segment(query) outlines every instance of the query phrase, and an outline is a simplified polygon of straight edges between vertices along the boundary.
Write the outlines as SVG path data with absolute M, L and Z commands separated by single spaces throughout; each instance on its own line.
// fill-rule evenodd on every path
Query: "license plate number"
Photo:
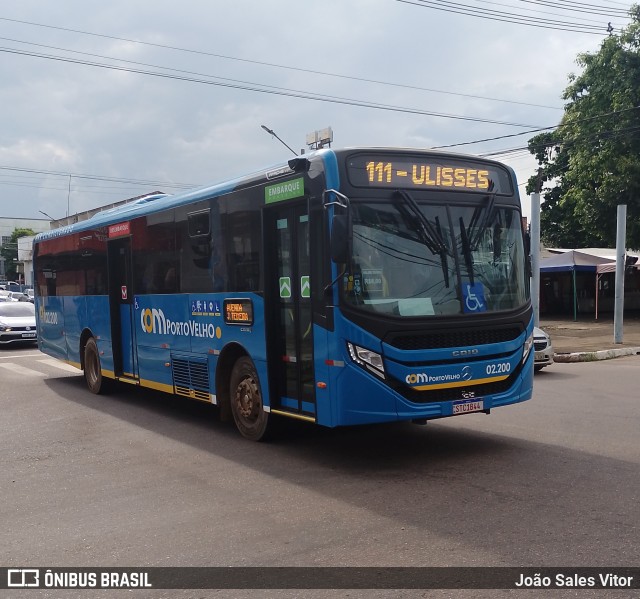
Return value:
M 34 338 L 36 337 L 36 333 L 23 333 L 22 336 L 24 338 Z
M 545 360 L 545 354 L 542 352 L 535 352 L 534 359 L 535 360 Z
M 464 414 L 473 412 L 482 411 L 484 408 L 483 400 L 474 399 L 465 400 L 457 401 L 453 402 L 453 415 Z

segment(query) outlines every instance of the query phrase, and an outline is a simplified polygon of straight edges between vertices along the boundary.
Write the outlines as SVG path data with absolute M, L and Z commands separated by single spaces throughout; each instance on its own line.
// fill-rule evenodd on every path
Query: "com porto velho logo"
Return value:
M 459 373 L 450 373 L 434 375 L 422 372 L 409 374 L 405 378 L 405 382 L 410 385 L 423 384 L 437 384 L 471 380 L 473 376 L 470 366 L 464 366 Z
M 166 334 L 167 320 L 162 310 L 154 308 L 147 308 L 141 311 L 141 324 L 143 332 L 154 334 L 158 333 L 161 334 Z
M 163 310 L 155 308 L 146 308 L 141 311 L 140 318 L 140 322 L 142 331 L 147 334 L 155 334 L 179 336 L 187 336 L 214 339 L 221 337 L 221 330 L 212 323 L 202 322 L 193 320 L 185 321 L 175 321 L 166 317 Z

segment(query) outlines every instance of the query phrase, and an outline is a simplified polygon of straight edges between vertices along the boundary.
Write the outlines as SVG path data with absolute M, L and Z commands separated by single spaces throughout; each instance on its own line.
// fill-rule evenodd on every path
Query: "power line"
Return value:
M 36 27 L 46 28 L 84 35 L 97 37 L 147 46 L 200 55 L 264 66 L 274 68 L 290 70 L 305 73 L 380 85 L 399 88 L 472 98 L 477 99 L 559 110 L 561 107 L 543 105 L 505 99 L 463 93 L 424 87 L 340 74 L 267 62 L 235 57 L 211 52 L 155 43 L 103 34 L 32 22 L 0 17 L 0 20 L 28 25 Z M 116 59 L 93 54 L 35 43 L 6 38 L 0 38 L 6 40 L 70 52 L 136 64 L 145 64 L 121 59 Z M 178 69 L 168 69 L 170 70 L 181 71 Z M 165 67 L 157 67 L 153 68 L 167 68 Z
M 622 137 L 632 136 L 640 132 L 640 125 L 615 130 L 613 129 L 597 132 L 591 135 L 570 139 L 556 140 L 546 143 L 536 144 L 535 148 L 547 148 L 560 145 L 564 148 L 572 147 L 587 142 L 598 140 L 605 138 L 605 140 L 616 139 Z M 488 157 L 505 156 L 509 154 L 522 152 L 524 155 L 531 153 L 528 146 L 480 154 L 483 157 Z
M 156 77 L 202 84 L 233 89 L 238 89 L 260 93 L 311 100 L 336 104 L 409 114 L 428 116 L 432 117 L 517 127 L 533 127 L 533 125 L 468 116 L 450 114 L 424 110 L 416 108 L 397 106 L 313 93 L 283 88 L 270 88 L 251 83 L 237 83 L 197 78 L 113 65 L 60 56 L 50 55 L 9 48 L 0 47 L 0 52 L 39 58 L 56 61 L 140 74 Z
M 79 188 L 72 188 L 72 192 L 79 193 L 83 195 L 90 194 L 113 195 L 122 196 L 124 192 L 132 188 L 117 188 L 107 187 L 101 188 L 98 186 L 84 186 Z M 64 191 L 66 194 L 67 188 L 65 187 L 56 187 L 34 184 L 36 183 L 22 183 L 0 180 L 0 185 L 4 187 L 15 187 L 54 191 Z
M 561 123 L 555 126 L 543 127 L 517 133 L 498 136 L 483 139 L 457 143 L 438 146 L 434 146 L 430 149 L 441 149 L 481 143 L 514 137 L 534 133 L 536 133 L 547 130 L 551 130 L 598 119 L 613 116 L 640 109 L 640 106 L 635 106 L 630 108 L 604 113 L 583 119 L 574 120 L 567 123 Z
M 104 176 L 65 172 L 30 168 L 23 167 L 7 166 L 0 165 L 0 170 L 49 175 L 61 176 L 66 177 L 71 177 L 75 179 L 81 179 L 105 181 L 120 183 L 125 183 L 135 185 L 154 186 L 161 185 L 165 187 L 176 189 L 191 189 L 197 185 L 184 183 L 161 182 L 157 181 Z
M 467 11 L 467 14 L 474 16 L 483 16 L 483 13 L 492 17 L 496 17 L 499 19 L 514 19 L 514 22 L 519 21 L 525 21 L 521 24 L 535 23 L 550 27 L 560 25 L 567 27 L 578 28 L 584 28 L 592 30 L 605 30 L 599 32 L 603 34 L 606 33 L 606 27 L 602 24 L 596 27 L 583 22 L 568 21 L 560 21 L 541 18 L 535 15 L 542 11 L 535 11 L 533 15 L 501 11 L 493 9 L 486 8 L 487 3 L 500 6 L 507 8 L 518 8 L 513 5 L 494 2 L 485 2 L 480 6 L 465 4 L 448 0 L 415 0 L 428 7 L 435 8 L 434 4 L 446 10 L 456 10 Z M 560 14 L 544 12 L 544 14 L 550 14 L 558 17 L 567 18 Z M 587 12 L 587 14 L 601 14 L 599 13 L 591 13 Z M 587 19 L 588 22 L 595 22 L 590 19 Z M 571 10 L 572 15 L 576 10 Z M 567 10 L 562 7 L 561 10 Z M 612 16 L 608 14 L 603 16 Z
M 587 14 L 596 14 L 604 16 L 610 16 L 624 18 L 628 16 L 630 7 L 624 8 L 619 8 L 600 6 L 579 2 L 564 2 L 561 0 L 517 0 L 523 3 L 530 4 L 535 4 L 557 8 L 567 11 L 576 12 L 583 12 Z
M 596 16 L 619 18 L 628 18 L 628 10 L 618 9 L 612 9 L 620 12 L 613 14 L 606 12 L 585 10 L 583 11 L 573 8 L 566 8 L 553 2 L 548 2 L 544 0 L 515 0 L 528 4 L 538 4 L 544 7 L 556 8 L 561 11 L 569 12 L 573 18 L 575 12 Z M 517 9 L 530 10 L 536 16 L 541 14 L 564 18 L 566 16 L 557 12 L 551 12 L 534 8 L 518 7 L 512 4 L 505 3 L 487 0 L 483 2 L 483 6 L 488 5 L 492 5 L 510 9 Z M 582 26 L 582 22 L 587 23 L 598 23 L 600 28 L 602 28 L 603 19 L 596 20 L 590 18 L 580 17 L 581 23 L 577 23 Z M 527 17 L 530 15 L 522 15 Z
M 503 139 L 540 132 L 542 131 L 556 129 L 559 125 L 554 126 L 539 128 L 521 132 L 520 133 L 510 134 L 498 136 L 476 140 L 437 146 L 432 146 L 432 149 L 442 149 L 470 145 Z
M 474 6 L 440 0 L 395 0 L 395 1 L 423 8 L 428 8 L 450 13 L 476 17 L 490 20 L 531 26 L 540 28 L 596 35 L 607 35 L 608 31 L 606 24 L 598 27 L 582 23 L 552 20 L 490 9 L 482 9 Z

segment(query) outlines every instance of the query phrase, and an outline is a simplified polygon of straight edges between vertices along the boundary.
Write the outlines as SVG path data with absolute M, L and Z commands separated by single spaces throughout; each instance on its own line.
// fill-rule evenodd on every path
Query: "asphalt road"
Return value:
M 81 374 L 29 348 L 0 350 L 0 489 L 0 566 L 548 566 L 638 566 L 640 475 L 640 399 L 637 389 L 640 356 L 593 363 L 555 364 L 536 375 L 534 400 L 497 410 L 489 416 L 477 414 L 431 422 L 426 426 L 403 424 L 332 430 L 300 424 L 289 425 L 274 442 L 259 445 L 242 439 L 231 424 L 219 423 L 211 406 L 127 387 L 109 396 L 94 396 L 86 390 Z M 436 592 L 274 591 L 252 595 L 251 591 L 136 592 L 121 596 L 186 597 L 312 597 L 496 596 L 496 592 Z M 71 597 L 68 591 L 45 596 Z

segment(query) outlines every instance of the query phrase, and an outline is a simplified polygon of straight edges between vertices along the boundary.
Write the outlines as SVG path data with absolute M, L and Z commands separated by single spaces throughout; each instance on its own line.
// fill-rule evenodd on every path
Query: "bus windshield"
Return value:
M 354 308 L 397 317 L 416 317 L 500 311 L 518 308 L 527 302 L 529 293 L 525 268 L 525 253 L 519 212 L 513 207 L 494 206 L 494 195 L 487 194 L 475 205 L 417 203 L 409 193 L 397 193 L 390 201 L 352 201 L 353 252 L 351 264 L 343 278 L 342 290 L 344 301 Z

